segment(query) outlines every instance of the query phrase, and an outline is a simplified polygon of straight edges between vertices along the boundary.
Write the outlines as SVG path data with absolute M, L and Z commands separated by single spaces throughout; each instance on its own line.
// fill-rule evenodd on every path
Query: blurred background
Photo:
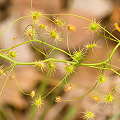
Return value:
M 96 77 L 98 74 L 99 70 L 81 66 L 76 69 L 78 70 L 68 78 L 69 84 L 72 84 L 74 87 L 72 91 L 68 92 L 64 92 L 65 85 L 64 82 L 44 100 L 44 104 L 37 112 L 32 104 L 32 99 L 28 96 L 23 95 L 18 88 L 16 84 L 15 80 L 11 79 L 8 80 L 6 85 L 0 98 L 0 120 L 83 120 L 82 116 L 85 109 L 90 109 L 97 103 L 91 99 L 92 94 L 95 94 L 97 89 L 88 95 L 80 99 L 71 102 L 67 102 L 55 103 L 55 99 L 58 95 L 65 99 L 73 99 L 81 96 L 88 92 L 94 85 L 96 81 Z M 49 14 L 60 13 L 66 13 L 71 14 L 80 15 L 93 20 L 101 21 L 100 25 L 105 26 L 108 31 L 112 31 L 114 28 L 114 23 L 118 23 L 120 26 L 120 0 L 33 0 L 33 9 L 45 13 Z M 46 72 L 43 73 L 32 66 L 16 66 L 14 70 L 18 83 L 23 91 L 30 93 L 33 89 L 39 94 L 43 95 L 49 92 L 64 76 L 64 64 L 58 63 L 56 71 L 53 75 L 46 75 Z M 76 32 L 69 32 L 69 43 L 70 51 L 78 50 L 86 44 L 97 40 L 98 47 L 94 51 L 100 60 L 103 61 L 107 59 L 109 55 L 107 49 L 104 38 L 101 37 L 96 34 L 92 35 L 90 34 L 86 34 L 86 29 L 84 28 L 89 26 L 89 22 L 85 20 L 79 18 L 68 16 L 60 16 L 66 23 L 66 25 L 71 24 L 76 26 Z M 18 18 L 26 15 L 30 14 L 31 4 L 31 0 L 0 0 L 0 33 L 11 23 Z M 0 38 L 0 49 L 10 48 L 15 45 L 24 41 L 25 39 L 23 36 L 19 37 L 15 40 L 12 38 L 19 36 L 24 30 L 27 25 L 31 23 L 31 20 L 26 18 L 17 22 L 10 27 Z M 118 96 L 118 100 L 117 104 L 113 103 L 105 107 L 105 103 L 102 103 L 95 108 L 96 115 L 95 120 L 120 120 L 120 115 L 119 100 L 120 90 L 118 90 L 116 94 Z M 15 48 L 17 55 L 16 61 L 25 62 L 29 62 L 41 59 L 43 59 L 43 56 L 34 50 L 30 44 L 25 44 L 25 45 Z M 119 77 L 110 71 L 105 71 L 105 74 L 109 74 L 110 78 L 111 79 L 101 86 L 101 94 L 110 92 L 113 86 L 120 81 Z M 119 67 L 119 62 L 120 54 L 118 49 L 113 56 L 111 63 Z M 61 30 L 64 32 L 63 37 L 63 41 L 59 47 L 67 51 L 66 39 L 67 37 L 67 30 Z M 58 53 L 55 58 L 64 59 L 70 59 L 62 53 Z M 92 52 L 90 52 L 84 57 L 87 59 L 96 59 Z M 116 43 L 108 40 L 109 48 L 111 52 Z M 10 66 L 8 62 L 4 60 L 1 60 L 1 65 L 4 65 L 5 67 Z M 0 78 L 0 90 L 4 83 L 6 77 L 2 77 L 4 78 Z M 117 30 L 112 33 L 118 38 L 120 38 L 120 34 Z M 44 23 L 50 26 L 52 22 L 44 21 Z

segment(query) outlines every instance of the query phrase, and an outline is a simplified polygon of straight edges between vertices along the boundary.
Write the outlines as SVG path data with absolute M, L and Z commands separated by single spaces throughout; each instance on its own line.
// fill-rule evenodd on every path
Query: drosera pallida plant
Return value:
M 31 25 L 27 25 L 24 31 L 27 37 L 27 40 L 10 48 L 6 49 L 1 49 L 0 52 L 0 57 L 9 61 L 11 66 L 7 68 L 0 67 L 0 75 L 7 75 L 6 79 L 0 92 L 0 97 L 5 87 L 7 81 L 11 74 L 12 72 L 13 74 L 18 87 L 23 94 L 28 95 L 33 99 L 33 105 L 37 106 L 37 108 L 41 108 L 43 104 L 43 100 L 58 87 L 63 82 L 65 82 L 65 84 L 69 84 L 66 82 L 66 78 L 72 74 L 74 74 L 75 71 L 78 66 L 85 66 L 93 68 L 99 69 L 99 76 L 96 82 L 90 90 L 85 94 L 77 98 L 75 98 L 71 100 L 63 100 L 61 96 L 56 96 L 56 102 L 61 102 L 68 101 L 66 102 L 77 100 L 87 95 L 94 90 L 94 88 L 98 86 L 98 91 L 100 91 L 99 87 L 106 82 L 107 76 L 102 73 L 106 70 L 109 70 L 116 74 L 116 75 L 120 76 L 120 73 L 115 70 L 113 69 L 115 68 L 120 68 L 111 64 L 111 59 L 116 51 L 120 45 L 120 40 L 117 38 L 110 32 L 100 25 L 100 22 L 97 22 L 78 15 L 70 14 L 47 14 L 40 12 L 33 11 L 32 6 L 32 0 L 31 1 L 31 12 L 28 16 L 24 16 L 17 19 L 12 23 L 1 33 L 0 34 L 0 38 L 6 31 L 6 30 L 16 22 L 22 19 L 28 18 L 32 19 L 32 21 Z M 61 34 L 55 29 L 51 29 L 51 27 L 47 26 L 43 23 L 40 22 L 38 25 L 38 23 L 42 18 L 48 20 L 54 24 L 62 29 L 67 26 L 65 24 L 65 22 L 60 19 L 57 19 L 57 16 L 71 16 L 76 17 L 89 21 L 88 30 L 93 33 L 92 34 L 96 33 L 101 36 L 108 39 L 116 42 L 117 43 L 111 53 L 109 53 L 109 57 L 104 61 L 99 60 L 97 56 L 93 53 L 97 59 L 98 60 L 86 60 L 85 58 L 85 54 L 83 53 L 87 53 L 90 49 L 96 48 L 97 50 L 96 46 L 97 46 L 95 42 L 84 45 L 82 50 L 77 51 L 75 50 L 72 56 L 72 53 L 69 48 L 68 40 L 68 36 L 70 33 L 70 32 L 74 32 L 77 30 L 76 27 L 70 24 L 66 28 L 70 31 L 68 35 L 67 33 L 67 42 L 68 52 L 60 48 L 59 49 L 59 44 L 62 42 L 63 38 L 61 38 Z M 66 74 L 64 78 L 51 90 L 45 95 L 42 96 L 41 94 L 37 96 L 36 97 L 35 91 L 31 91 L 31 93 L 25 93 L 20 87 L 15 77 L 14 70 L 15 66 L 20 65 L 30 65 L 34 66 L 43 71 L 45 71 L 47 68 L 49 72 L 56 72 L 56 67 L 58 67 L 54 64 L 57 62 L 61 62 L 66 64 L 67 65 L 65 68 Z M 42 54 L 43 54 L 45 59 L 43 60 L 36 61 L 32 62 L 19 62 L 14 60 L 14 59 L 17 55 L 17 53 L 12 49 L 17 47 L 28 43 L 30 43 L 33 47 L 36 50 Z M 95 113 L 93 113 L 93 110 L 96 106 L 105 101 L 105 103 L 111 103 L 116 100 L 115 99 L 114 95 L 118 88 L 120 88 L 119 84 L 118 83 L 118 87 L 108 94 L 105 95 L 105 97 L 101 98 L 97 95 L 92 96 L 93 100 L 98 102 L 91 110 L 87 110 L 85 113 L 84 118 L 87 119 L 94 119 L 95 115 Z M 54 58 L 50 58 L 51 53 L 55 50 L 59 51 L 70 57 L 73 60 L 63 60 Z M 65 92 L 72 91 L 70 90 L 74 89 L 72 85 L 68 85 L 68 86 L 65 90 Z M 42 50 L 37 48 L 34 44 L 34 43 L 38 43 L 42 45 Z M 48 39 L 49 39 L 57 44 L 52 45 L 50 44 L 46 41 Z M 115 25 L 115 29 L 119 31 L 118 27 L 119 27 L 116 23 Z M 48 52 L 45 48 L 45 46 L 49 47 L 50 49 Z M 104 32 L 105 32 L 109 34 L 109 37 L 105 36 Z M 37 27 L 41 27 L 41 31 L 38 31 Z M 44 38 L 44 33 L 49 36 Z M 52 16 L 54 20 L 50 19 L 49 16 Z M 17 40 L 17 36 L 12 39 Z M 99 31 L 103 31 L 101 34 Z M 87 63 L 84 63 L 85 59 Z M 95 63 L 90 63 L 91 61 Z M 9 72 L 7 71 L 10 70 Z

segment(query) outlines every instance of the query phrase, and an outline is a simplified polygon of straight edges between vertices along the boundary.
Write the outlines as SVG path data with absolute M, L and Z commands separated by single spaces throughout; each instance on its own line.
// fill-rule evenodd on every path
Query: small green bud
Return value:
M 57 25 L 59 26 L 63 26 L 63 25 L 62 21 L 58 20 L 57 21 Z
M 12 51 L 9 53 L 9 55 L 10 57 L 15 58 L 16 56 L 16 52 Z
M 73 73 L 74 71 L 74 65 L 69 65 L 65 68 L 67 73 Z
M 57 33 L 55 31 L 51 31 L 51 33 L 50 33 L 53 38 L 56 39 L 57 37 Z
M 94 116 L 92 112 L 87 112 L 87 114 L 85 114 L 89 117 L 87 118 L 92 118 Z
M 39 25 L 42 29 L 46 29 L 46 26 L 45 26 L 41 24 Z
M 99 76 L 98 82 L 99 81 L 100 83 L 104 83 L 106 80 L 106 76 Z
M 83 118 L 89 120 L 94 120 L 95 114 L 92 110 L 86 110 L 84 113 L 84 114 Z
M 87 50 L 88 49 L 91 49 L 96 47 L 96 44 L 88 44 L 90 45 L 86 45 Z
M 75 52 L 74 57 L 76 60 L 80 60 L 82 55 L 82 53 L 80 52 Z
M 109 103 L 114 101 L 114 96 L 110 94 L 108 94 L 105 98 L 106 102 Z
M 92 31 L 96 31 L 98 28 L 98 24 L 96 23 L 91 23 L 89 27 Z
M 38 98 L 34 98 L 33 105 L 34 105 L 38 108 L 40 108 L 42 105 L 43 104 L 41 96 L 36 97 Z
M 40 99 L 38 99 L 34 102 L 36 102 L 36 105 L 40 106 L 42 102 Z
M 53 62 L 49 62 L 49 65 L 48 65 L 50 69 L 55 69 L 55 64 Z

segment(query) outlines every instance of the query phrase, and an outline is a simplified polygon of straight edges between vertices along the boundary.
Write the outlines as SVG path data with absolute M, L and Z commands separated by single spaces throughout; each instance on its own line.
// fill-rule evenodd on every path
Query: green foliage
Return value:
M 47 71 L 46 68 L 49 68 L 48 72 L 54 71 L 58 67 L 54 64 L 58 62 L 66 63 L 67 66 L 63 69 L 65 69 L 65 77 L 63 77 L 61 81 L 51 90 L 45 95 L 45 89 L 47 86 L 48 78 L 46 78 L 46 79 L 41 86 L 39 96 L 40 97 L 36 97 L 36 95 L 35 91 L 30 92 L 32 93 L 27 94 L 21 89 L 17 82 L 16 77 L 15 79 L 18 87 L 23 94 L 28 95 L 33 99 L 33 105 L 37 106 L 37 108 L 40 108 L 43 103 L 43 99 L 44 99 L 56 89 L 64 81 L 66 82 L 67 77 L 74 73 L 76 68 L 80 66 L 83 66 L 99 69 L 99 76 L 95 84 L 88 92 L 81 96 L 77 98 L 70 100 L 64 100 L 60 97 L 62 96 L 57 97 L 57 101 L 59 97 L 59 101 L 62 102 L 67 101 L 67 102 L 76 100 L 81 98 L 87 95 L 94 90 L 99 82 L 98 91 L 99 93 L 99 86 L 101 85 L 100 83 L 105 83 L 108 76 L 104 76 L 103 73 L 106 69 L 114 73 L 120 77 L 120 73 L 116 70 L 113 68 L 118 68 L 118 67 L 111 64 L 111 59 L 116 51 L 120 45 L 120 40 L 117 38 L 111 33 L 101 26 L 99 22 L 95 22 L 91 20 L 81 16 L 72 14 L 46 14 L 39 12 L 32 11 L 30 15 L 21 17 L 16 20 L 7 27 L 0 35 L 0 38 L 4 32 L 16 22 L 22 19 L 28 18 L 32 19 L 32 25 L 28 25 L 25 29 L 26 31 L 26 28 L 33 27 L 27 31 L 26 34 L 29 40 L 27 40 L 10 48 L 6 49 L 1 49 L 0 52 L 0 57 L 9 61 L 11 66 L 7 68 L 3 69 L 3 66 L 0 67 L 0 75 L 7 75 L 7 77 L 0 92 L 0 97 L 2 93 L 2 92 L 11 73 L 13 73 L 15 78 L 14 69 L 17 65 L 29 65 L 36 66 L 38 69 Z M 75 53 L 72 55 L 68 45 L 68 39 L 67 42 L 68 52 L 67 52 L 59 47 L 59 45 L 62 39 L 61 35 L 56 29 L 52 29 L 44 25 L 44 23 L 39 23 L 38 25 L 39 20 L 43 18 L 48 20 L 54 24 L 61 29 L 63 29 L 66 27 L 64 22 L 61 20 L 54 17 L 60 16 L 64 16 L 62 15 L 68 16 L 72 16 L 86 20 L 90 22 L 88 26 L 89 30 L 93 32 L 95 32 L 99 35 L 100 35 L 106 39 L 111 40 L 116 42 L 116 46 L 113 49 L 111 53 L 109 53 L 109 57 L 104 61 L 99 60 L 97 56 L 95 54 L 93 50 L 97 46 L 95 42 L 91 43 L 87 45 L 84 45 L 82 50 L 72 52 Z M 13 58 L 16 58 L 16 52 L 12 50 L 12 49 L 22 45 L 26 44 L 30 43 L 34 49 L 43 54 L 45 59 L 43 60 L 36 61 L 30 62 L 19 62 L 14 60 Z M 88 119 L 92 119 L 96 116 L 95 115 L 92 110 L 99 104 L 103 101 L 107 102 L 105 103 L 110 103 L 114 101 L 115 97 L 113 95 L 118 89 L 120 87 L 118 83 L 116 86 L 118 85 L 118 87 L 114 89 L 114 90 L 104 97 L 100 99 L 96 94 L 92 99 L 98 102 L 91 110 L 85 112 L 84 118 Z M 63 53 L 73 60 L 65 60 L 54 58 L 50 58 L 50 56 L 54 50 L 56 50 Z M 98 60 L 90 60 L 92 59 L 86 60 L 83 56 L 83 51 L 86 55 L 88 53 L 88 49 L 92 49 L 93 54 L 96 58 Z M 65 120 L 69 119 L 70 118 L 70 114 L 74 114 L 74 111 L 76 111 L 76 107 L 71 107 L 71 108 L 65 116 L 64 115 Z M 68 25 L 67 27 L 70 32 L 74 32 L 76 31 L 76 27 L 72 25 Z M 52 45 L 47 42 L 48 39 L 53 40 L 55 40 L 56 45 Z M 33 43 L 40 44 L 42 49 L 38 49 Z M 108 37 L 103 34 L 105 31 L 111 37 Z M 42 29 L 38 32 L 36 28 L 39 26 Z M 45 39 L 42 35 L 44 34 L 48 35 Z M 46 46 L 51 50 L 47 51 Z M 53 17 L 53 19 L 50 19 L 49 16 Z M 9 69 L 10 69 L 10 73 L 7 73 Z M 101 29 L 102 33 L 98 31 Z M 108 47 L 108 43 L 106 42 L 106 43 Z M 32 6 L 31 4 L 31 8 L 32 10 Z M 36 36 L 40 36 L 39 38 Z M 55 21 L 52 20 L 55 19 Z M 87 62 L 82 62 L 85 61 Z M 63 67 L 65 66 L 60 66 Z

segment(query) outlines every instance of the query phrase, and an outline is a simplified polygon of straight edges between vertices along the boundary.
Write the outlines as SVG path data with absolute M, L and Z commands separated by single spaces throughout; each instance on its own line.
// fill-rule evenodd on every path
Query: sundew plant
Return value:
M 116 66 L 111 64 L 111 60 L 114 54 L 120 45 L 120 40 L 112 34 L 113 30 L 112 32 L 107 31 L 101 24 L 98 20 L 98 22 L 91 20 L 82 16 L 71 14 L 46 14 L 42 12 L 37 11 L 37 12 L 32 9 L 32 0 L 31 1 L 31 10 L 29 15 L 21 17 L 12 22 L 1 34 L 0 32 L 0 37 L 15 23 L 23 19 L 29 18 L 32 22 L 25 27 L 23 32 L 26 36 L 26 39 L 24 39 L 24 42 L 19 43 L 12 47 L 7 49 L 5 48 L 0 50 L 0 57 L 10 62 L 10 66 L 6 68 L 6 66 L 1 64 L 0 69 L 0 73 L 1 77 L 6 76 L 6 80 L 5 80 L 1 90 L 0 91 L 0 96 L 5 88 L 8 80 L 12 73 L 13 77 L 16 82 L 19 89 L 22 93 L 23 94 L 29 96 L 33 100 L 31 104 L 35 106 L 36 106 L 37 109 L 42 109 L 42 106 L 44 106 L 44 101 L 53 91 L 61 85 L 59 84 L 64 84 L 67 86 L 64 91 L 65 93 L 74 89 L 73 85 L 68 83 L 70 82 L 66 80 L 68 77 L 75 73 L 76 69 L 78 66 L 82 66 L 89 67 L 93 69 L 99 69 L 98 77 L 97 78 L 96 83 L 91 86 L 91 88 L 88 92 L 77 98 L 70 99 L 64 99 L 59 95 L 57 95 L 55 100 L 53 100 L 59 104 L 59 102 L 73 102 L 86 96 L 90 93 L 97 87 L 98 93 L 90 97 L 96 102 L 96 105 L 91 108 L 90 110 L 86 110 L 84 113 L 83 118 L 87 120 L 91 119 L 90 120 L 95 118 L 96 114 L 94 110 L 94 108 L 101 104 L 103 101 L 105 104 L 109 104 L 115 101 L 116 101 L 115 93 L 120 88 L 119 83 L 117 83 L 114 87 L 111 92 L 107 93 L 103 97 L 99 96 L 100 89 L 99 89 L 106 81 L 109 78 L 108 75 L 104 74 L 104 71 L 108 70 L 114 73 L 118 76 L 120 76 L 120 75 L 119 71 L 116 71 L 116 67 L 118 69 L 120 68 Z M 57 66 L 56 64 L 57 62 L 61 62 L 67 65 L 64 69 L 64 76 L 57 85 L 50 90 L 46 95 L 38 94 L 34 90 L 29 93 L 25 93 L 21 88 L 18 83 L 16 77 L 15 78 L 14 68 L 19 65 L 25 66 L 26 65 L 30 65 L 43 72 L 46 71 L 49 73 L 51 73 L 55 74 Z M 59 29 L 67 29 L 69 33 L 67 36 L 73 32 L 76 31 L 76 26 L 75 26 L 71 24 L 67 24 L 58 16 L 70 16 L 80 18 L 78 19 L 83 19 L 89 22 L 87 29 L 89 33 L 90 31 L 91 36 L 95 33 L 104 38 L 108 50 L 109 56 L 105 61 L 101 61 L 96 55 L 93 50 L 93 49 L 97 49 L 97 46 L 100 46 L 95 41 L 91 43 L 83 45 L 83 47 L 77 51 L 78 50 L 75 50 L 71 52 L 69 48 L 69 39 L 67 39 L 67 51 L 64 50 L 59 47 L 60 45 L 64 40 L 65 39 L 61 37 L 61 32 L 59 32 L 56 28 L 59 27 Z M 41 53 L 44 57 L 44 59 L 37 60 L 30 62 L 19 62 L 13 59 L 17 57 L 17 53 L 13 49 L 28 43 L 37 51 Z M 64 60 L 50 57 L 51 55 L 54 51 L 58 51 L 63 53 L 70 57 L 69 58 L 68 60 Z M 112 50 L 112 52 L 109 51 L 107 40 L 116 42 L 115 46 Z M 85 55 L 86 56 L 88 52 L 93 52 L 93 53 L 96 58 L 96 60 L 92 59 L 85 59 Z M 57 27 L 55 28 L 54 27 L 47 25 L 45 25 L 44 22 L 41 22 L 41 19 L 45 19 L 49 21 Z M 120 27 L 116 22 L 114 25 L 116 31 L 120 31 Z M 41 48 L 36 47 L 34 43 L 39 44 L 40 44 Z M 17 40 L 17 36 L 16 35 L 13 39 L 13 40 Z M 44 34 L 46 34 L 46 37 L 44 37 Z M 108 33 L 108 36 L 104 35 Z M 49 44 L 52 42 L 54 44 Z M 47 49 L 45 48 L 49 48 L 49 50 Z

